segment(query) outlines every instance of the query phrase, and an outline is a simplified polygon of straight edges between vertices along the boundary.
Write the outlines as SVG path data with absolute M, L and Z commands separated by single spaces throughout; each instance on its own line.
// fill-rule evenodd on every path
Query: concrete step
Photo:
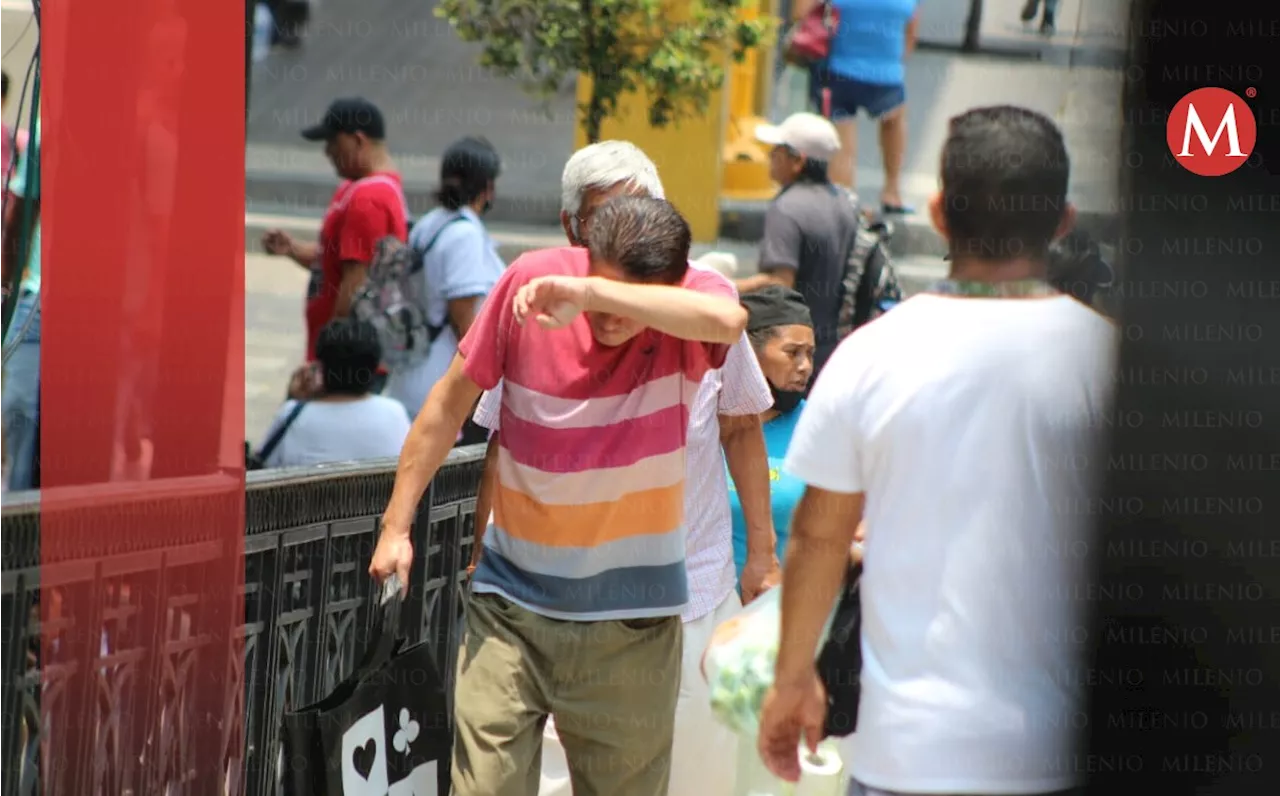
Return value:
M 330 175 L 254 171 L 247 174 L 247 207 L 271 215 L 318 218 L 332 195 L 335 179 Z M 940 257 L 946 253 L 946 244 L 926 216 L 927 187 L 936 187 L 936 178 L 916 177 L 907 194 L 919 198 L 912 207 L 916 212 L 893 218 L 896 231 L 890 245 L 892 253 L 899 257 L 922 255 Z M 496 227 L 540 228 L 559 215 L 559 197 L 518 197 L 500 196 L 485 219 Z M 754 245 L 762 238 L 767 201 L 722 200 L 720 242 L 733 241 Z M 1110 209 L 1079 207 L 1078 226 L 1100 241 L 1114 242 L 1120 237 L 1119 216 Z M 424 180 L 417 182 L 406 179 L 405 191 L 412 215 L 416 218 L 435 207 L 434 184 Z M 869 207 L 876 208 L 879 189 L 874 184 L 861 192 Z

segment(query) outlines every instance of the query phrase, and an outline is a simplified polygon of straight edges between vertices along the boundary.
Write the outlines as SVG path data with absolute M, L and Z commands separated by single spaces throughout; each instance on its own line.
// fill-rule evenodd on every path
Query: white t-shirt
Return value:
M 392 457 L 398 456 L 409 431 L 410 421 L 404 406 L 397 401 L 378 395 L 370 395 L 354 401 L 310 401 L 300 412 L 275 449 L 264 463 L 266 467 L 288 467 Z M 263 437 L 264 443 L 287 418 L 297 403 L 289 399 L 280 409 Z
M 1092 497 L 1094 442 L 1109 410 L 1117 334 L 1112 323 L 1072 298 L 984 299 L 921 294 L 859 330 L 840 345 L 815 384 L 791 443 L 784 467 L 811 486 L 843 493 L 866 493 L 866 536 L 862 585 L 864 667 L 858 729 L 841 751 L 854 777 L 872 788 L 911 793 L 1031 794 L 1070 788 L 1079 782 L 1071 745 L 1084 720 L 1081 687 L 1087 681 L 1082 653 L 1087 544 L 1098 505 Z
M 444 327 L 424 358 L 404 368 L 390 372 L 383 394 L 403 403 L 411 417 L 416 416 L 430 390 L 448 369 L 457 351 L 458 340 L 448 318 L 448 302 L 459 299 L 476 298 L 476 311 L 501 275 L 505 266 L 479 217 L 469 207 L 457 212 L 436 208 L 412 226 L 408 243 L 418 252 L 424 251 L 437 231 L 440 235 L 425 256 L 422 274 L 426 280 L 426 315 L 428 323 Z M 464 217 L 445 226 L 448 221 L 459 214 Z

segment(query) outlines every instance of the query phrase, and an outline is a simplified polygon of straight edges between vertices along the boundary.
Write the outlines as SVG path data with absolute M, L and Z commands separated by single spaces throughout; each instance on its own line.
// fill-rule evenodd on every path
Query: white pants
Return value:
M 742 609 L 740 599 L 735 590 L 712 612 L 696 620 L 684 624 L 682 676 L 676 712 L 669 794 L 673 796 L 730 796 L 733 792 L 737 763 L 738 740 L 735 734 L 715 719 L 711 710 L 708 687 L 700 669 L 703 654 L 715 628 Z M 548 718 L 544 732 L 539 796 L 571 796 L 572 791 L 565 752 L 559 741 L 552 718 Z

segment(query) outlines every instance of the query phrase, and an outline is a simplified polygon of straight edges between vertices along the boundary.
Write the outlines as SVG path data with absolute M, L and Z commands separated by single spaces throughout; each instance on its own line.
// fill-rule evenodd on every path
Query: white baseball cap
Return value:
M 774 146 L 785 146 L 803 156 L 817 160 L 828 161 L 841 150 L 840 141 L 834 125 L 825 117 L 811 113 L 803 112 L 790 115 L 779 125 L 762 124 L 756 127 L 755 136 L 760 142 Z

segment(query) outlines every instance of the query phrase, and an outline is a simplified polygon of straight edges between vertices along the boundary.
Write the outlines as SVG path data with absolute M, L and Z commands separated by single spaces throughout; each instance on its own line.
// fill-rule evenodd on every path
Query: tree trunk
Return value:
M 976 52 L 979 48 L 980 28 L 983 11 L 983 0 L 971 0 L 969 12 L 965 26 L 965 33 L 961 49 L 965 52 Z
M 591 95 L 586 109 L 586 113 L 583 123 L 584 132 L 586 136 L 588 144 L 598 143 L 601 139 L 601 131 L 605 115 L 605 108 L 603 98 L 599 89 L 599 81 L 593 77 Z

